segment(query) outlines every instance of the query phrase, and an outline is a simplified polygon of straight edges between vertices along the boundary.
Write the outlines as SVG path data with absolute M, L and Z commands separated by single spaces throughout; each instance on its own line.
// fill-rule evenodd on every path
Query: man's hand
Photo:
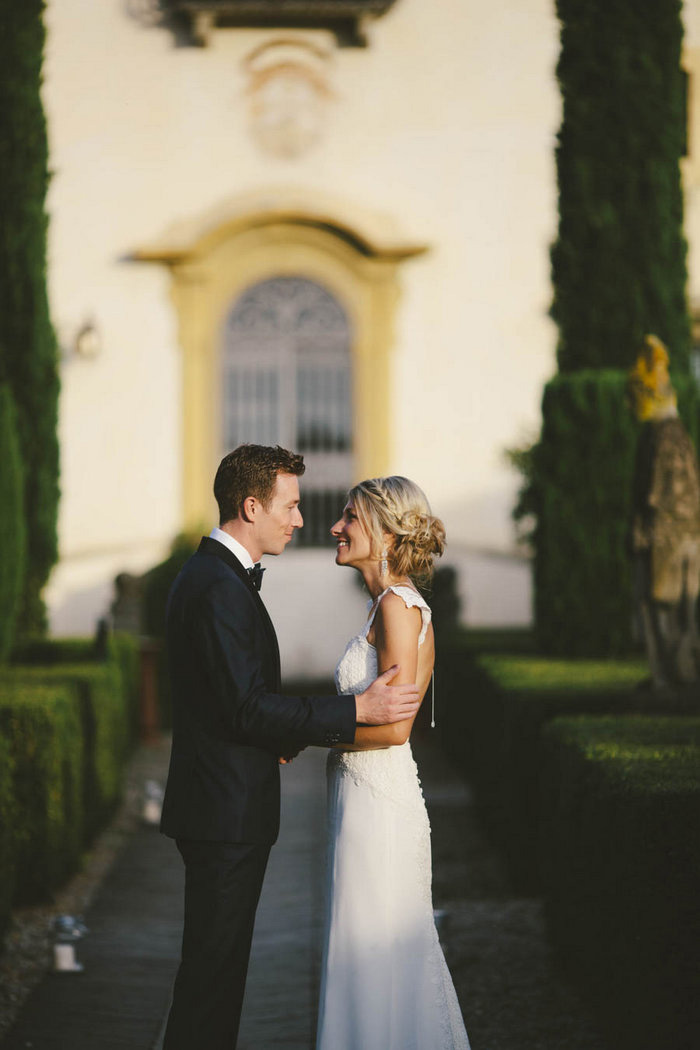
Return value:
M 306 748 L 302 747 L 297 750 L 292 751 L 284 755 L 278 756 L 278 762 L 280 765 L 289 764 L 301 751 Z
M 356 696 L 356 714 L 357 722 L 369 725 L 380 725 L 393 723 L 412 718 L 419 708 L 421 698 L 416 684 L 388 685 L 400 669 L 399 665 L 394 665 L 377 678 L 364 692 Z

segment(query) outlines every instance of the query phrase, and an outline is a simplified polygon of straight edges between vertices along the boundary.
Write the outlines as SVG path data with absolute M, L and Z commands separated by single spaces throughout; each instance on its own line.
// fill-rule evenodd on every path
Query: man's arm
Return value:
M 389 681 L 397 674 L 397 668 L 390 668 L 359 696 L 290 697 L 269 693 L 266 688 L 257 651 L 256 613 L 231 600 L 230 585 L 223 583 L 214 586 L 201 596 L 195 613 L 193 627 L 201 657 L 209 672 L 210 684 L 220 701 L 222 712 L 236 737 L 246 742 L 281 753 L 280 743 L 302 747 L 310 744 L 327 747 L 342 742 L 353 744 L 356 722 L 377 725 L 402 720 L 415 714 L 419 705 L 417 688 L 413 685 L 390 686 Z
M 199 661 L 206 670 L 207 686 L 224 720 L 237 740 L 280 753 L 287 748 L 298 748 L 311 744 L 327 747 L 343 739 L 351 742 L 354 736 L 356 716 L 354 696 L 290 697 L 269 692 L 264 681 L 260 656 L 262 636 L 257 611 L 246 602 L 247 594 L 238 595 L 228 581 L 221 581 L 200 595 L 192 614 L 192 628 Z

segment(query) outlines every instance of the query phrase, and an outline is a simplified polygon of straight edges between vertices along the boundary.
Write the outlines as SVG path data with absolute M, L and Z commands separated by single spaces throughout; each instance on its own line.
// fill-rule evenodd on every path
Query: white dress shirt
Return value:
M 226 546 L 235 556 L 245 569 L 253 568 L 254 564 L 253 560 L 247 549 L 239 542 L 229 534 L 215 526 L 209 534 L 210 538 L 214 539 Z

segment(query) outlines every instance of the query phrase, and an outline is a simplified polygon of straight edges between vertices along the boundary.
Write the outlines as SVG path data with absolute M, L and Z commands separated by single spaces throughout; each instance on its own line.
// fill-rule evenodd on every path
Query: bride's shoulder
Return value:
M 376 611 L 380 622 L 380 630 L 384 635 L 396 637 L 399 633 L 411 637 L 414 631 L 418 630 L 418 646 L 422 645 L 427 635 L 431 621 L 431 610 L 422 595 L 411 585 L 391 585 L 381 597 Z
M 402 606 L 408 609 L 417 607 L 423 610 L 430 611 L 428 604 L 423 597 L 413 586 L 406 584 L 397 584 L 389 587 L 382 598 L 382 604 L 388 601 L 398 607 Z
M 420 611 L 422 619 L 430 615 L 429 607 L 420 594 L 412 587 L 408 585 L 391 585 L 381 597 L 376 610 L 376 615 L 385 625 L 414 622 L 419 623 L 421 619 L 416 619 L 416 611 Z

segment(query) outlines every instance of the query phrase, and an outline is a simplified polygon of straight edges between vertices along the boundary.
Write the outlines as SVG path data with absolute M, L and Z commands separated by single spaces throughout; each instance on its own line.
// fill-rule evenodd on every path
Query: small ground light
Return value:
M 57 916 L 52 925 L 53 972 L 62 974 L 83 972 L 84 967 L 76 958 L 76 943 L 86 935 L 88 930 L 81 918 L 68 915 Z
M 159 825 L 161 817 L 161 813 L 164 794 L 163 788 L 157 781 L 151 780 L 146 780 L 144 791 L 143 821 L 148 824 L 155 825 Z

